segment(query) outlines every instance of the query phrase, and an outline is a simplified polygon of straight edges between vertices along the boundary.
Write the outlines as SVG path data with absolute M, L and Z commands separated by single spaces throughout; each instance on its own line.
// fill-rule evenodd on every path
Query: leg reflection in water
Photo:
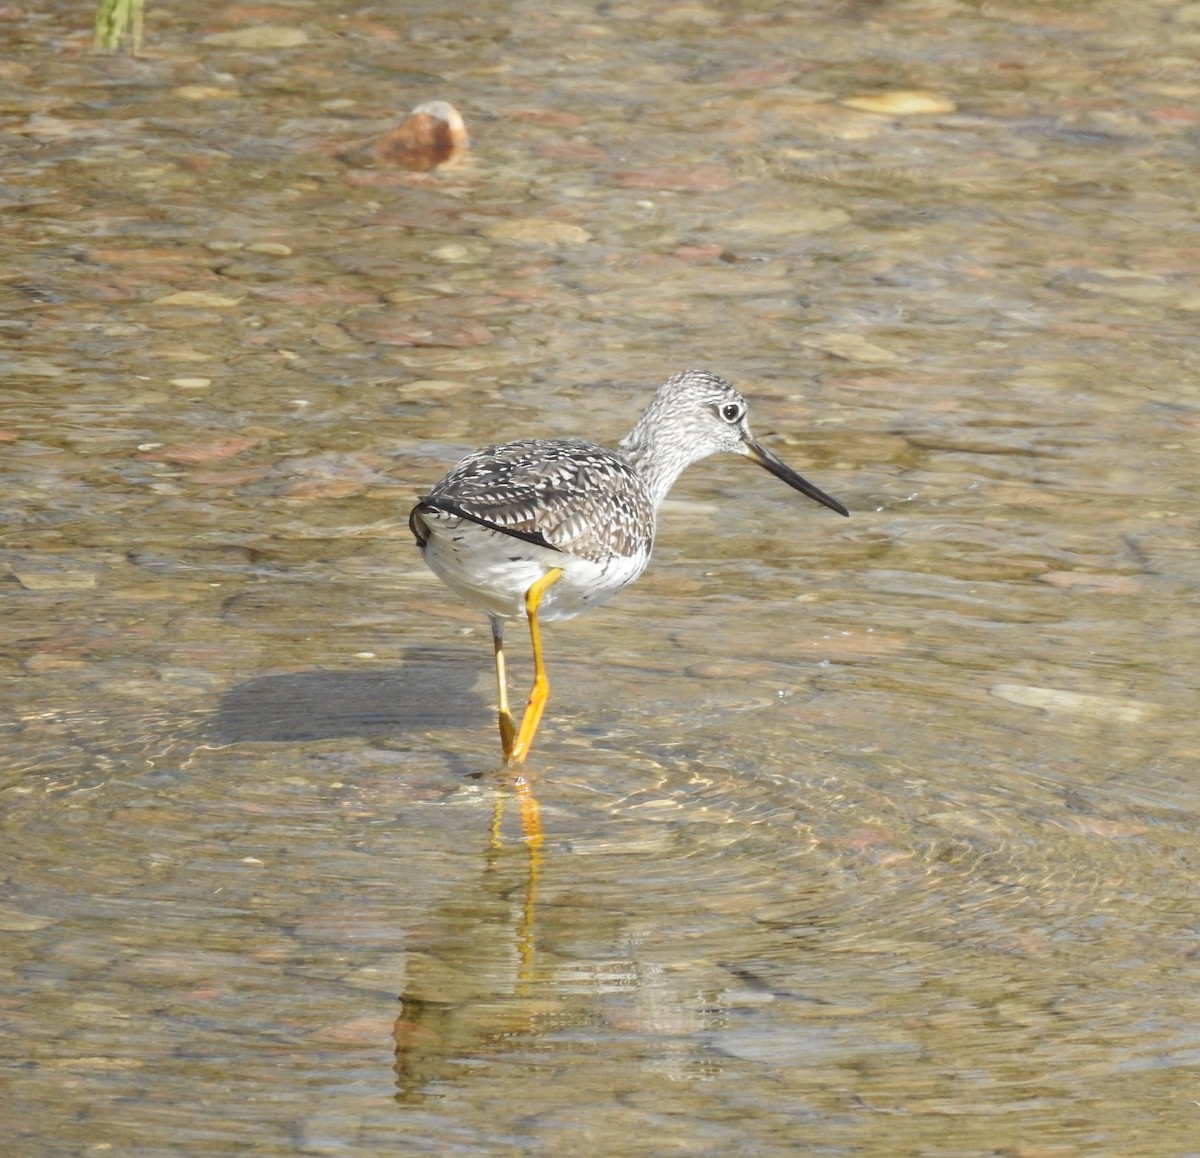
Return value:
M 527 779 L 518 775 L 511 786 L 518 800 L 521 825 L 528 856 L 526 881 L 522 914 L 517 933 L 517 945 L 520 964 L 519 983 L 524 984 L 531 979 L 535 947 L 534 930 L 535 906 L 538 881 L 542 862 L 543 835 L 538 802 Z M 502 846 L 502 826 L 505 795 L 503 791 L 497 793 L 490 832 L 489 856 L 494 857 L 500 853 Z
M 407 954 L 405 991 L 400 995 L 401 1011 L 393 1027 L 398 1100 L 419 1099 L 429 1084 L 461 1077 L 464 1060 L 511 1049 L 514 1038 L 540 1033 L 535 968 L 535 909 L 543 856 L 543 838 L 538 801 L 526 776 L 509 771 L 497 786 L 479 889 L 460 890 L 419 937 L 422 948 Z M 507 849 L 503 831 L 507 804 L 515 796 L 525 856 L 520 856 L 511 839 Z

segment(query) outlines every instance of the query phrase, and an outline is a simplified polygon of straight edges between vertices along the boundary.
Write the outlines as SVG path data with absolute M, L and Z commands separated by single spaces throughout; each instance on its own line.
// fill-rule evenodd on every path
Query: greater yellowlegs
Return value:
M 538 622 L 568 619 L 605 602 L 643 573 L 651 555 L 657 510 L 681 472 L 689 465 L 720 451 L 744 455 L 808 497 L 845 516 L 845 506 L 812 485 L 753 439 L 747 424 L 747 402 L 730 383 L 712 373 L 691 370 L 673 375 L 659 387 L 642 417 L 614 451 L 581 439 L 524 439 L 483 448 L 463 459 L 414 506 L 408 522 L 427 565 L 447 586 L 488 615 L 493 633 L 500 736 L 505 759 L 512 765 L 523 762 L 533 741 L 548 694 Z M 528 620 L 535 670 L 533 686 L 518 732 L 509 710 L 503 648 L 503 623 L 524 614 Z

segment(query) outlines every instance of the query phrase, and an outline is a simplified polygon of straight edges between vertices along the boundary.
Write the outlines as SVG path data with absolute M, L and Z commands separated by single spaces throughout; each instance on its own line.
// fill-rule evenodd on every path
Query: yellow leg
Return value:
M 516 728 L 509 709 L 506 682 L 506 671 L 503 650 L 503 630 L 502 621 L 497 618 L 491 618 L 498 696 L 498 721 L 503 753 L 506 761 L 512 758 Z
M 537 730 L 549 691 L 542 658 L 540 634 L 537 618 L 537 609 L 546 589 L 562 576 L 561 568 L 553 568 L 530 587 L 525 596 L 526 612 L 529 624 L 534 664 L 534 681 L 515 743 L 507 757 L 509 764 L 519 764 L 524 761 Z

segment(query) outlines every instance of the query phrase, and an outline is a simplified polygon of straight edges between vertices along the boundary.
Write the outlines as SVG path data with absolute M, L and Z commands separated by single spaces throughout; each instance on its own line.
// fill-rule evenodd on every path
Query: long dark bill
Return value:
M 748 440 L 743 443 L 745 455 L 769 472 L 806 496 L 842 515 L 848 517 L 850 513 L 845 506 L 806 480 L 776 456 L 754 441 Z

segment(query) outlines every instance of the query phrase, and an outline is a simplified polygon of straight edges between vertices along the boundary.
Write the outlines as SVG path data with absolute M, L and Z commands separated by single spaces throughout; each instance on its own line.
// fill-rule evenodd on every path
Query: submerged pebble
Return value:
M 1011 703 L 1042 710 L 1052 715 L 1063 715 L 1129 724 L 1142 722 L 1161 713 L 1163 709 L 1161 705 L 1131 699 L 1034 686 L 1002 683 L 994 685 L 990 690 L 993 696 Z

